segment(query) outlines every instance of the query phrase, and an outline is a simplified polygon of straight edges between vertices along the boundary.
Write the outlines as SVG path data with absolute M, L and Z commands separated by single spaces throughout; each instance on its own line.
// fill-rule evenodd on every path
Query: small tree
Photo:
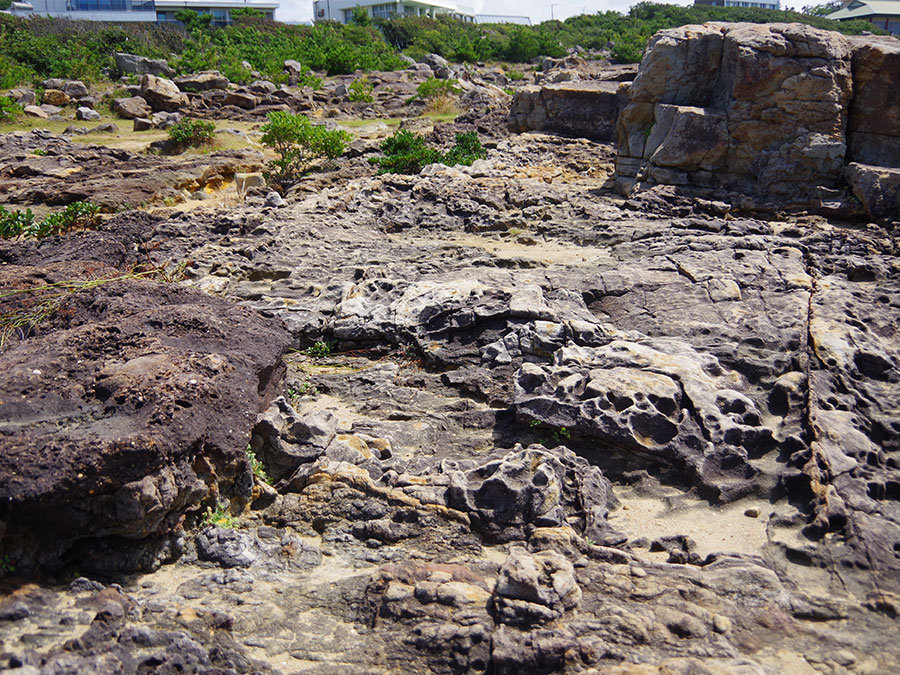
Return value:
M 185 117 L 179 120 L 168 129 L 169 138 L 182 149 L 188 147 L 198 147 L 212 143 L 215 137 L 215 123 L 211 121 L 197 120 Z
M 323 126 L 313 125 L 305 115 L 277 111 L 269 114 L 267 123 L 262 126 L 262 143 L 270 147 L 278 154 L 278 158 L 272 161 L 265 175 L 268 182 L 276 189 L 283 192 L 302 178 L 311 168 L 314 163 L 322 159 L 332 160 L 342 155 L 346 150 L 351 138 L 347 132 L 340 130 L 328 130 Z
M 351 22 L 358 26 L 372 26 L 372 18 L 366 9 L 358 5 L 352 9 L 351 18 Z
M 183 24 L 188 32 L 196 30 L 208 30 L 210 26 L 213 16 L 208 13 L 200 13 L 191 9 L 181 9 L 175 12 L 175 19 Z
M 363 76 L 353 81 L 349 87 L 349 100 L 352 102 L 374 102 L 373 92 L 374 88 L 367 75 Z

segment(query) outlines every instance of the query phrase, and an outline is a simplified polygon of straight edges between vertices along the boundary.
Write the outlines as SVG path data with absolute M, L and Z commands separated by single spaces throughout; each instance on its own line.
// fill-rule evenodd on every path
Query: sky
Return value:
M 566 0 L 549 3 L 539 0 L 474 0 L 477 14 L 528 15 L 534 24 L 554 18 L 561 19 L 586 13 L 591 14 L 601 11 L 618 11 L 624 13 L 639 0 Z M 280 6 L 277 12 L 277 18 L 281 21 L 312 21 L 312 0 L 280 0 Z M 782 6 L 798 7 L 802 4 L 816 4 L 817 0 L 798 1 L 790 0 L 786 2 L 782 0 Z M 692 0 L 669 0 L 669 4 L 692 5 Z M 462 0 L 462 4 L 470 4 L 472 0 Z

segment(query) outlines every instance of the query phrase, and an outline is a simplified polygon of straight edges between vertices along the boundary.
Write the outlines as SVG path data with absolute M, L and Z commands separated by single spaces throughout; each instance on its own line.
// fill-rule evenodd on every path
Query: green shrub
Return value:
M 463 133 L 457 133 L 455 137 L 455 145 L 449 152 L 444 155 L 444 163 L 449 166 L 460 165 L 471 166 L 475 160 L 486 158 L 486 152 L 483 148 L 475 131 Z
M 199 147 L 212 142 L 215 136 L 215 123 L 211 121 L 201 120 L 197 120 L 185 117 L 179 120 L 167 130 L 170 140 L 182 148 L 191 147 Z
M 434 77 L 430 77 L 417 86 L 417 94 L 412 98 L 417 98 L 426 101 L 437 97 L 446 96 L 457 96 L 461 91 L 458 85 L 458 81 L 454 79 L 439 79 Z
M 271 162 L 265 176 L 270 185 L 282 192 L 300 180 L 311 168 L 313 163 L 322 159 L 332 160 L 342 155 L 346 150 L 351 138 L 347 132 L 340 130 L 330 130 L 322 126 L 312 124 L 305 115 L 277 111 L 269 114 L 267 123 L 262 126 L 262 143 L 270 147 L 278 154 L 278 158 Z
M 13 99 L 7 96 L 0 96 L 0 123 L 16 121 L 17 116 L 24 110 Z
M 41 222 L 36 222 L 34 215 L 31 210 L 10 212 L 0 205 L 0 238 L 12 238 L 20 235 L 29 238 L 40 239 L 51 235 L 62 234 L 77 227 L 86 228 L 96 227 L 99 223 L 99 207 L 91 202 L 78 202 L 67 205 L 63 210 L 48 215 Z
M 364 75 L 351 83 L 349 87 L 349 100 L 352 102 L 373 102 L 374 98 L 372 94 L 374 88 L 372 83 L 369 81 L 368 76 Z
M 442 157 L 440 152 L 428 146 L 423 137 L 404 129 L 399 131 L 381 143 L 380 147 L 383 157 L 369 159 L 370 163 L 379 166 L 378 174 L 392 173 L 407 174 L 417 174 L 427 165 L 441 161 Z
M 382 143 L 380 149 L 384 156 L 370 159 L 369 162 L 379 167 L 378 174 L 392 173 L 407 174 L 417 174 L 428 164 L 441 163 L 451 166 L 460 164 L 470 166 L 475 160 L 486 157 L 486 153 L 482 147 L 476 132 L 460 133 L 456 135 L 456 144 L 445 154 L 428 146 L 424 138 L 407 130 L 400 130 Z

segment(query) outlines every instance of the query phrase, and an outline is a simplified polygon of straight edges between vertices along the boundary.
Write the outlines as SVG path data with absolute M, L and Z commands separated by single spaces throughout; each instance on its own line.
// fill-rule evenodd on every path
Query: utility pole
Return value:
M 550 5 L 551 9 L 551 20 L 555 20 L 554 13 L 554 8 L 560 4 L 561 3 L 555 3 Z

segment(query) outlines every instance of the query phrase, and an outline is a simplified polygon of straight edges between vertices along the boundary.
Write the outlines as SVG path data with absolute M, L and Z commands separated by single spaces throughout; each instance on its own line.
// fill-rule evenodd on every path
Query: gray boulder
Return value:
M 115 98 L 110 105 L 111 111 L 119 117 L 124 119 L 147 118 L 152 113 L 152 109 L 146 100 L 141 96 L 136 96 L 129 98 Z
M 132 73 L 140 75 L 149 74 L 157 76 L 163 75 L 169 77 L 173 76 L 175 72 L 167 63 L 164 59 L 151 59 L 136 55 L 125 53 L 115 53 L 116 68 L 123 73 Z
M 97 112 L 88 107 L 78 107 L 75 116 L 77 120 L 92 121 L 101 119 L 101 115 Z
M 430 67 L 434 74 L 434 77 L 441 79 L 448 79 L 454 77 L 454 71 L 447 60 L 437 54 L 431 53 L 425 56 L 421 61 L 429 67 Z
M 168 79 L 148 74 L 144 74 L 141 80 L 141 88 L 142 96 L 154 111 L 176 111 L 188 104 L 188 97 L 182 93 L 173 81 Z
M 224 103 L 226 105 L 232 105 L 240 108 L 249 110 L 255 108 L 259 103 L 259 98 L 252 94 L 238 91 L 236 92 L 229 92 L 225 98 Z
M 174 82 L 182 92 L 197 92 L 215 89 L 226 89 L 229 84 L 229 79 L 216 70 L 211 71 L 205 71 L 175 78 Z

